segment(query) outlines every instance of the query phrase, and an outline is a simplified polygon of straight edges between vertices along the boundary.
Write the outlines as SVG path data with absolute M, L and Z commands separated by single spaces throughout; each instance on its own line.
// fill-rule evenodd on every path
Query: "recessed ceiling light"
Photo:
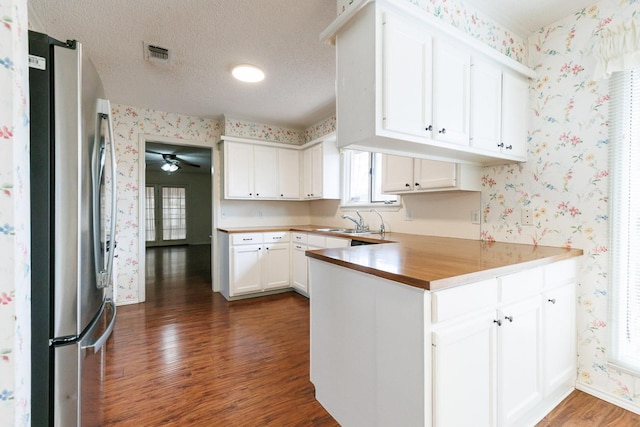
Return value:
M 263 80 L 265 76 L 263 71 L 253 65 L 244 64 L 236 66 L 232 69 L 232 74 L 236 79 L 244 82 L 248 82 L 252 83 L 259 82 Z

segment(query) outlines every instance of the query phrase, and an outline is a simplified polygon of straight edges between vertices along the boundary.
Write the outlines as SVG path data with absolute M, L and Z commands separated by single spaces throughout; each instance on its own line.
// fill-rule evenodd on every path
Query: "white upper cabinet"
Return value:
M 278 181 L 279 197 L 283 199 L 291 199 L 295 200 L 300 198 L 301 183 L 300 166 L 300 152 L 297 150 L 278 148 Z
M 242 144 L 229 143 L 224 148 L 225 178 L 225 198 L 253 198 L 253 192 L 254 176 L 253 178 L 254 167 L 253 146 Z
M 526 79 L 508 71 L 504 71 L 495 63 L 474 58 L 473 64 L 471 68 L 471 146 L 483 150 L 520 161 L 526 161 L 526 148 L 528 123 L 528 83 Z
M 429 35 L 415 26 L 407 25 L 401 20 L 393 16 L 385 16 L 383 23 L 383 56 L 385 60 L 383 64 L 382 81 L 383 94 L 382 99 L 382 125 L 385 130 L 423 137 L 431 137 L 432 127 L 432 76 L 431 71 L 432 41 Z
M 224 178 L 224 198 L 229 199 L 299 200 L 316 199 L 338 199 L 340 195 L 340 176 L 339 155 L 334 136 L 330 135 L 325 138 L 312 141 L 304 145 L 290 147 L 283 144 L 271 143 L 224 136 L 222 145 Z
M 463 145 L 469 145 L 469 102 L 470 56 L 468 51 L 455 44 L 436 38 L 433 45 L 433 138 L 442 141 Z
M 529 118 L 528 99 L 528 81 L 520 76 L 510 72 L 504 72 L 502 82 L 502 132 L 501 149 L 522 160 L 526 160 L 526 145 L 528 137 Z
M 263 146 L 255 146 L 253 151 L 254 161 L 254 198 L 260 198 L 273 199 L 278 196 L 278 151 L 276 148 Z
M 474 191 L 481 191 L 481 170 L 479 166 L 457 164 L 450 162 L 437 161 L 426 159 L 416 159 L 408 157 L 392 155 L 383 155 L 382 162 L 382 192 L 386 194 L 395 194 L 411 192 L 428 192 L 457 190 Z
M 495 165 L 525 160 L 518 152 L 526 143 L 527 98 L 509 82 L 502 83 L 502 74 L 526 84 L 527 78 L 536 76 L 533 71 L 456 30 L 451 30 L 438 21 L 418 12 L 415 6 L 398 2 L 369 1 L 341 15 L 320 37 L 335 40 L 337 68 L 336 105 L 338 146 L 397 155 L 479 165 Z M 483 81 L 482 70 L 472 76 L 471 55 L 496 64 L 500 80 Z M 481 146 L 483 137 L 492 140 L 496 129 L 501 133 L 494 147 Z M 471 144 L 471 125 L 476 125 L 480 142 Z M 489 96 L 489 113 L 478 107 L 484 95 Z M 498 113 L 498 117 L 487 124 L 484 116 Z M 496 146 L 504 142 L 504 151 Z M 478 129 L 480 122 L 488 128 Z M 477 111 L 482 117 L 473 117 Z

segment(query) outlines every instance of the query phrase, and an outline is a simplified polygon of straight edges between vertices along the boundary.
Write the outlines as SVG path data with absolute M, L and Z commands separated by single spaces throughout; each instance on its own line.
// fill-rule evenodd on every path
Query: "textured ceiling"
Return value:
M 336 3 L 332 0 L 85 0 L 29 0 L 33 27 L 61 40 L 76 39 L 81 42 L 101 75 L 107 96 L 115 103 L 203 117 L 218 117 L 223 114 L 236 118 L 303 129 L 335 113 L 335 48 L 319 41 L 319 33 L 336 18 Z M 262 83 L 248 84 L 235 81 L 230 74 L 231 67 L 239 63 L 253 63 L 265 70 L 266 78 Z M 143 60 L 143 41 L 171 49 L 171 63 L 161 65 Z
M 336 0 L 29 0 L 30 20 L 34 28 L 62 40 L 75 39 L 80 41 L 100 72 L 108 97 L 115 103 L 203 117 L 217 118 L 224 114 L 236 118 L 303 129 L 335 113 L 335 48 L 319 41 L 319 34 L 336 18 Z M 524 38 L 540 28 L 592 4 L 596 0 L 463 0 L 467 4 Z M 237 63 L 250 63 L 260 66 L 266 72 L 266 80 L 257 84 L 244 84 L 231 79 L 230 68 Z M 143 59 L 143 41 L 170 49 L 172 58 L 170 64 L 160 65 Z

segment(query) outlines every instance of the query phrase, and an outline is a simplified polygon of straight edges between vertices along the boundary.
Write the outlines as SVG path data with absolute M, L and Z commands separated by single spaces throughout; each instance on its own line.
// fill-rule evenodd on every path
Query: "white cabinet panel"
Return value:
M 433 48 L 433 137 L 439 140 L 461 145 L 469 145 L 469 78 L 470 56 L 467 50 L 437 38 L 435 38 Z
M 400 192 L 413 191 L 414 171 L 414 159 L 409 157 L 390 155 L 382 155 L 382 171 L 383 175 L 382 180 L 382 193 L 396 193 Z
M 528 137 L 529 117 L 530 113 L 528 107 L 528 80 L 510 73 L 503 73 L 502 102 L 503 106 L 502 113 L 502 150 L 520 158 L 526 161 L 526 146 Z
M 254 161 L 254 197 L 264 199 L 275 199 L 278 195 L 277 191 L 278 181 L 278 152 L 276 148 L 261 146 L 255 146 L 253 151 Z
M 279 288 L 288 287 L 290 283 L 290 243 L 278 243 L 276 244 L 268 244 L 264 245 L 264 258 L 263 262 L 264 270 L 264 280 L 263 289 L 267 290 Z
M 290 199 L 294 200 L 300 198 L 301 183 L 300 168 L 300 152 L 296 150 L 284 149 L 280 148 L 278 151 L 278 187 L 279 197 L 283 199 Z
M 499 407 L 498 411 L 501 424 L 505 426 L 514 425 L 517 420 L 542 400 L 542 375 L 541 330 L 542 326 L 540 296 L 536 296 L 522 302 L 505 307 L 498 311 L 502 324 L 499 328 L 499 354 L 498 370 L 499 386 L 498 391 L 501 397 L 498 403 Z
M 414 190 L 441 189 L 456 188 L 456 163 L 429 160 L 423 159 L 415 159 L 414 164 Z
M 477 148 L 498 153 L 500 152 L 502 107 L 502 71 L 500 67 L 489 62 L 475 59 L 471 69 L 471 93 L 470 97 L 471 109 L 470 117 L 471 121 L 470 131 L 471 135 L 471 145 Z
M 387 130 L 424 137 L 431 136 L 432 113 L 431 109 L 432 99 L 431 86 L 432 82 L 431 67 L 431 37 L 421 28 L 411 25 L 392 15 L 387 14 L 384 19 L 383 28 L 383 84 L 383 102 L 382 126 Z
M 305 252 L 307 249 L 307 245 L 295 243 L 292 246 L 292 284 L 294 288 L 308 296 L 308 261 Z
M 253 161 L 253 146 L 245 144 L 234 144 L 230 143 L 225 145 L 224 149 L 225 175 L 225 198 L 253 198 L 253 184 L 254 180 L 253 173 L 254 166 Z
M 256 292 L 262 290 L 262 273 L 261 269 L 262 249 L 262 245 L 241 245 L 231 247 L 231 261 L 232 265 L 231 272 L 231 281 L 230 285 L 231 295 L 237 295 Z
M 433 333 L 433 354 L 434 390 L 433 397 L 434 425 L 439 426 L 466 426 L 491 427 L 496 425 L 496 383 L 495 379 L 496 367 L 496 340 L 495 311 L 488 311 L 475 316 L 466 321 L 439 330 Z

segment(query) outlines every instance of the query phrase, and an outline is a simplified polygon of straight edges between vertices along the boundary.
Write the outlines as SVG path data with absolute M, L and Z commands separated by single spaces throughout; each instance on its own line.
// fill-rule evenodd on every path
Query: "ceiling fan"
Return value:
M 175 172 L 181 168 L 180 163 L 191 167 L 200 168 L 200 165 L 192 163 L 184 159 L 179 157 L 175 154 L 167 153 L 161 153 L 149 150 L 147 150 L 148 153 L 161 155 L 164 161 L 162 165 L 161 164 L 161 169 L 167 172 Z

